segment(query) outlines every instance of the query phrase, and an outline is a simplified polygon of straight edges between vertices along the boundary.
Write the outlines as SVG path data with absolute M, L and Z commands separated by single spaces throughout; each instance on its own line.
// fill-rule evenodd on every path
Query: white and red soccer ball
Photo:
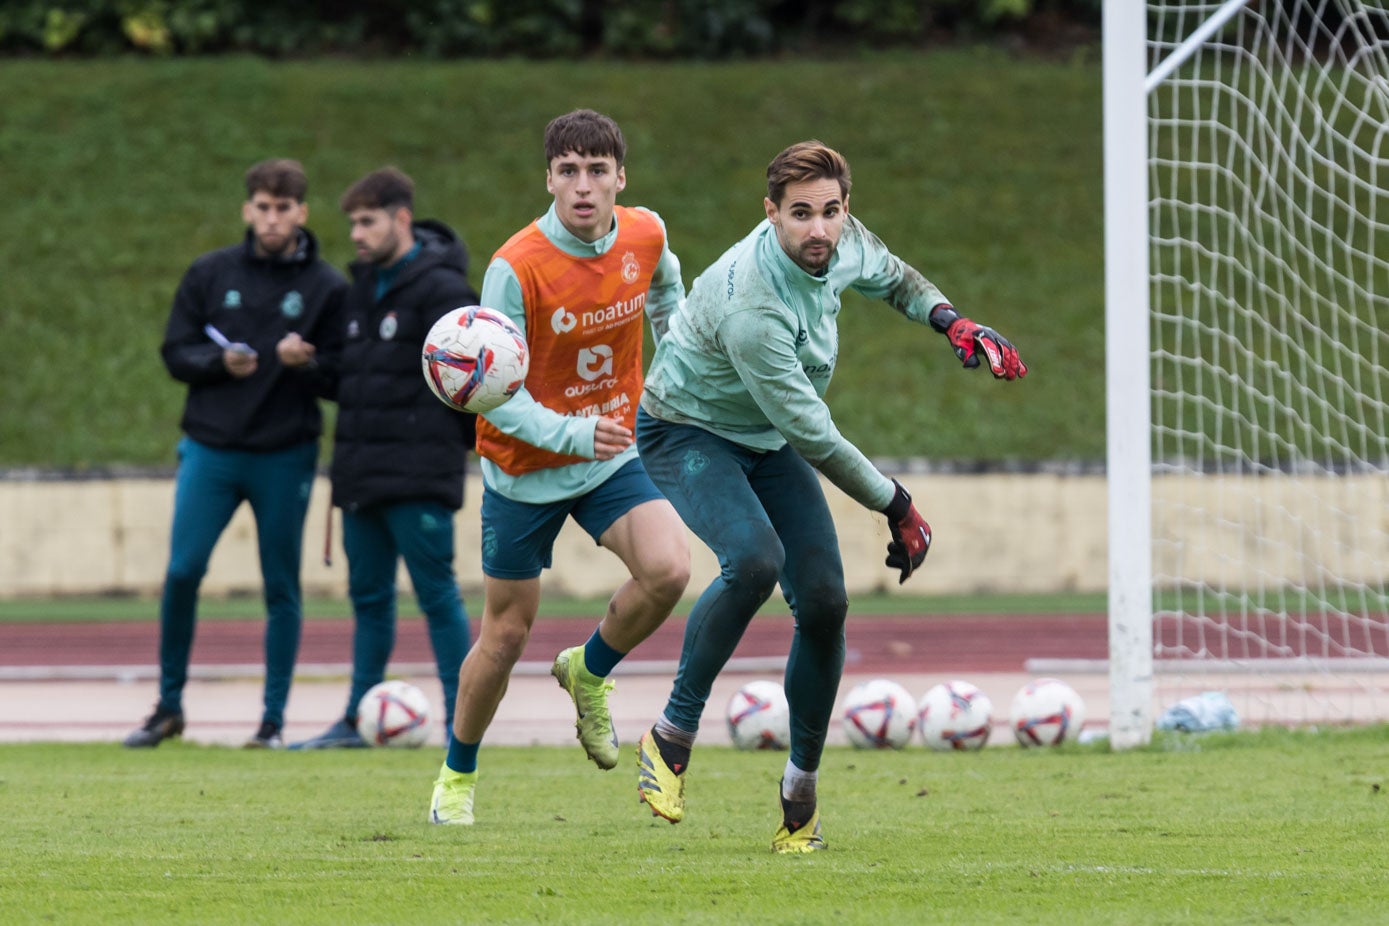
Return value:
M 401 680 L 388 680 L 375 685 L 364 694 L 358 705 L 357 732 L 370 746 L 399 747 L 419 747 L 429 738 L 431 711 L 427 697 L 418 687 Z
M 842 710 L 843 728 L 851 744 L 859 748 L 886 748 L 901 749 L 909 742 L 916 726 L 917 711 L 914 699 L 902 685 L 887 679 L 876 679 L 855 685 L 845 697 Z
M 789 705 L 782 685 L 774 681 L 758 680 L 742 685 L 731 697 L 726 709 L 726 718 L 730 737 L 734 746 L 743 750 L 766 749 L 784 750 L 790 747 L 790 728 Z
M 1086 717 L 1084 701 L 1071 686 L 1055 678 L 1038 678 L 1019 689 L 1013 700 L 1010 713 L 1010 726 L 1018 742 L 1024 747 L 1045 746 L 1077 741 Z
M 991 733 L 993 707 L 991 699 L 979 688 L 967 681 L 953 680 L 938 684 L 927 691 L 920 700 L 917 723 L 926 746 L 939 751 L 981 749 L 988 741 Z
M 422 349 L 422 370 L 430 389 L 442 402 L 457 410 L 480 414 L 497 408 L 519 391 L 528 372 L 529 350 L 523 333 L 507 316 L 496 310 L 479 306 L 467 306 L 452 310 L 439 318 L 429 331 Z

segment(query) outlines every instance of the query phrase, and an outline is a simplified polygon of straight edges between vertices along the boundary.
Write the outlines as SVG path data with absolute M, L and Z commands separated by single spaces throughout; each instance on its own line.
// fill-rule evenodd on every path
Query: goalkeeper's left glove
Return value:
M 883 511 L 888 520 L 892 540 L 887 547 L 886 566 L 901 569 L 899 584 L 904 583 L 916 569 L 921 566 L 929 550 L 932 537 L 931 528 L 915 509 L 909 493 L 901 484 L 893 480 L 895 490 L 893 499 Z
M 1021 360 L 1014 345 L 992 328 L 980 325 L 958 314 L 949 304 L 935 306 L 930 315 L 930 324 L 936 330 L 946 335 L 958 357 L 966 368 L 979 367 L 982 352 L 994 377 L 1011 380 L 1025 376 L 1029 369 Z

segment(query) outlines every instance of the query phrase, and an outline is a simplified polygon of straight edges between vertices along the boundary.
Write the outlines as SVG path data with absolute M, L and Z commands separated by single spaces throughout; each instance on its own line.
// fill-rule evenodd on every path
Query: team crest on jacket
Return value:
M 390 312 L 382 319 L 379 329 L 379 335 L 381 340 L 392 340 L 396 334 L 398 329 L 398 319 L 395 312 Z
M 241 295 L 239 291 L 235 289 L 229 289 L 224 293 L 223 307 L 228 309 L 239 308 L 242 302 Z
M 640 272 L 640 265 L 634 253 L 630 251 L 624 253 L 622 260 L 621 273 L 623 281 L 629 284 L 634 283 L 637 279 Z
M 281 313 L 287 318 L 295 319 L 301 316 L 304 309 L 304 303 L 301 295 L 298 291 L 290 290 L 283 298 L 280 307 Z

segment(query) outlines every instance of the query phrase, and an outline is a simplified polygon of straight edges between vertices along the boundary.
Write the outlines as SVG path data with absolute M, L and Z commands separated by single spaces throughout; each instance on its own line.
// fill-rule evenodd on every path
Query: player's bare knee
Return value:
M 478 641 L 475 648 L 484 656 L 497 664 L 509 667 L 514 666 L 524 652 L 529 636 L 529 628 L 521 624 L 500 624 L 488 628 Z
M 638 580 L 649 598 L 663 605 L 673 607 L 683 594 L 690 580 L 690 567 L 688 557 L 676 557 L 672 556 L 646 571 Z

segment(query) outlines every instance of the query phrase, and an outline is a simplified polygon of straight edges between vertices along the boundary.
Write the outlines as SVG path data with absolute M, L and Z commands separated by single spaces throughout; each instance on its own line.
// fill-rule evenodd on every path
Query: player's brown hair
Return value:
M 276 197 L 290 198 L 302 203 L 306 196 L 308 184 L 305 172 L 299 161 L 285 158 L 275 158 L 261 161 L 251 166 L 247 171 L 244 178 L 248 200 L 254 197 L 257 192 L 264 192 Z
M 342 194 L 339 205 L 343 212 L 348 213 L 360 209 L 382 209 L 393 210 L 401 208 L 413 209 L 414 182 L 410 177 L 394 166 L 387 166 L 371 172 L 356 181 Z
M 624 162 L 626 147 L 625 140 L 620 128 L 612 118 L 590 109 L 579 109 L 555 118 L 547 125 L 544 138 L 544 151 L 547 167 L 556 158 L 570 152 L 586 157 L 613 157 L 620 168 Z
M 832 179 L 838 181 L 843 199 L 847 199 L 852 183 L 849 164 L 841 154 L 817 140 L 808 140 L 788 146 L 772 160 L 767 169 L 767 198 L 779 206 L 788 184 L 823 179 Z

